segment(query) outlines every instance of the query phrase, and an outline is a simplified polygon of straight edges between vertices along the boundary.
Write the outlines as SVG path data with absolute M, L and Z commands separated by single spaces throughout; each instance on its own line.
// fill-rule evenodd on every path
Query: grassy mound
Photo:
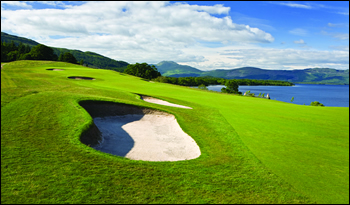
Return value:
M 108 70 L 99 70 L 66 63 L 45 61 L 18 61 L 5 64 L 1 73 L 1 203 L 349 203 L 349 108 L 304 106 L 258 98 L 249 98 L 226 94 L 210 92 L 157 82 L 148 82 L 139 78 Z M 155 162 L 135 161 L 97 151 L 81 142 L 80 138 L 93 124 L 91 116 L 79 103 L 90 100 L 122 103 L 164 111 L 175 115 L 182 129 L 196 141 L 201 150 L 201 157 L 192 160 L 175 162 Z M 144 102 L 136 93 L 155 97 L 173 103 L 191 107 L 194 109 L 183 109 Z M 91 81 L 67 79 L 71 76 L 94 76 L 95 80 Z M 47 72 L 51 68 L 64 69 L 64 72 Z

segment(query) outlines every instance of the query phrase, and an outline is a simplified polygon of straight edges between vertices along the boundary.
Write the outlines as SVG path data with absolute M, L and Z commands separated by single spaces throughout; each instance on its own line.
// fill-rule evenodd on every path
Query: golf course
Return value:
M 21 60 L 1 64 L 1 204 L 36 203 L 159 203 L 174 204 L 182 203 L 313 204 L 349 204 L 349 107 L 325 107 L 295 104 L 266 99 L 209 91 L 165 83 L 155 82 L 111 70 L 95 69 L 65 62 L 49 61 Z M 81 105 L 87 102 L 115 104 L 119 106 L 131 106 L 172 115 L 185 134 L 191 137 L 200 149 L 200 155 L 189 159 L 174 161 L 158 161 L 136 160 L 99 151 L 81 141 L 82 135 L 94 127 L 93 115 Z M 142 99 L 141 95 L 191 108 L 187 109 L 148 102 Z

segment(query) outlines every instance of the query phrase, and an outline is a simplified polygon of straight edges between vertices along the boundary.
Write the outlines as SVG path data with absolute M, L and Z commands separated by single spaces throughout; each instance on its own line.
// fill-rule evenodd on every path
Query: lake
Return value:
M 293 104 L 306 105 L 310 105 L 311 102 L 316 101 L 321 103 L 326 106 L 339 107 L 349 107 L 349 85 L 325 85 L 303 84 L 297 84 L 294 86 L 239 86 L 239 91 L 243 93 L 250 90 L 250 93 L 254 93 L 257 97 L 261 92 L 261 94 L 265 93 L 265 97 L 268 92 L 271 99 L 291 103 L 292 96 L 294 99 Z M 206 87 L 211 90 L 220 92 L 222 87 L 226 87 L 223 85 L 210 85 Z

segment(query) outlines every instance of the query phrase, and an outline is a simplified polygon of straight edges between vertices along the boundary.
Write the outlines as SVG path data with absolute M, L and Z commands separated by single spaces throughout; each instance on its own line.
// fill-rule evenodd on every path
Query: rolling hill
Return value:
M 210 76 L 228 79 L 246 79 L 269 80 L 278 80 L 296 83 L 328 84 L 349 84 L 349 69 L 345 70 L 338 70 L 330 68 L 309 68 L 302 70 L 269 70 L 252 67 L 245 67 L 227 70 L 219 69 L 208 71 L 202 71 L 196 68 L 186 65 L 181 65 L 173 61 L 161 61 L 160 63 L 154 64 L 163 76 L 176 77 L 191 77 Z M 52 47 L 55 53 L 58 57 L 61 53 L 70 52 L 78 61 L 83 60 L 85 65 L 94 68 L 114 70 L 122 73 L 127 67 L 128 63 L 124 61 L 118 61 L 90 51 L 83 52 L 79 50 Z M 1 41 L 4 41 L 8 43 L 12 41 L 17 45 L 21 42 L 32 47 L 39 44 L 38 42 L 22 37 L 20 37 L 1 32 Z
M 179 77 L 195 77 L 199 76 L 205 71 L 202 71 L 193 67 L 185 65 L 180 65 L 173 61 L 161 61 L 160 63 L 156 64 L 155 65 L 160 73 L 164 76 Z
M 128 63 L 123 61 L 118 61 L 90 51 L 83 52 L 79 50 L 75 50 L 63 48 L 50 47 L 54 50 L 54 53 L 58 56 L 62 53 L 66 52 L 70 52 L 77 60 L 78 61 L 83 60 L 85 65 L 89 67 L 103 69 L 115 70 L 116 71 L 123 72 L 126 67 L 127 67 Z M 9 43 L 12 41 L 17 45 L 21 42 L 26 45 L 28 45 L 31 47 L 38 45 L 39 43 L 30 39 L 24 38 L 25 37 L 20 37 L 2 32 L 1 33 L 1 42 L 4 42 Z
M 172 77 L 191 77 L 206 76 L 210 76 L 228 79 L 247 79 L 270 80 L 279 80 L 291 82 L 296 83 L 303 83 L 326 84 L 349 84 L 349 69 L 345 70 L 338 70 L 330 68 L 309 68 L 301 70 L 268 70 L 252 67 L 245 67 L 234 69 L 226 70 L 220 69 L 208 71 L 202 71 L 192 67 L 184 65 L 180 65 L 174 62 L 170 61 L 163 61 L 155 65 L 161 73 L 162 75 Z

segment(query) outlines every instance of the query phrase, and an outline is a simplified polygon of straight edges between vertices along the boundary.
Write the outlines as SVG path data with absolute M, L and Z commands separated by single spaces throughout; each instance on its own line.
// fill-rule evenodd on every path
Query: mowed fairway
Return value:
M 277 101 L 218 93 L 157 82 L 148 82 L 136 77 L 108 70 L 92 69 L 67 63 L 44 61 L 18 61 L 5 64 L 1 73 L 1 203 L 349 203 L 349 108 L 301 106 Z M 174 162 L 157 162 L 135 161 L 97 151 L 81 143 L 79 137 L 92 123 L 92 118 L 78 103 L 84 100 L 95 100 L 129 104 L 161 110 L 175 115 L 182 129 L 194 139 L 199 146 L 202 154 L 198 159 Z M 142 100 L 137 94 L 146 95 L 193 108 L 185 109 L 149 103 Z M 83 80 L 67 79 L 71 76 L 91 77 L 96 80 Z M 63 71 L 45 70 L 47 69 L 64 69 Z

